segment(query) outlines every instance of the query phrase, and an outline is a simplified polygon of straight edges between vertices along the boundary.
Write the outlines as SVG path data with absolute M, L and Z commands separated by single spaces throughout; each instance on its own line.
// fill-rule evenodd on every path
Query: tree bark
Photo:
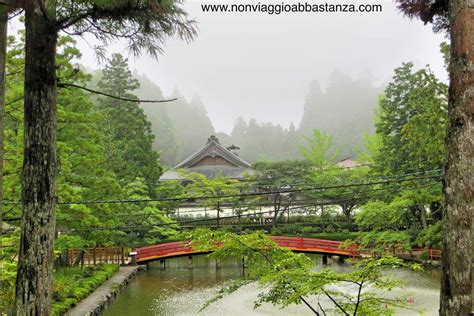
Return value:
M 427 220 L 427 215 L 425 206 L 421 205 L 419 206 L 418 206 L 420 213 L 420 219 L 422 226 L 423 230 L 425 227 L 426 229 L 428 225 Z
M 451 26 L 451 51 L 450 74 L 449 101 L 448 115 L 449 119 L 446 141 L 447 161 L 445 168 L 444 189 L 445 202 L 443 252 L 443 273 L 441 285 L 440 315 L 468 315 L 473 309 L 472 303 L 473 281 L 473 244 L 474 178 L 472 170 L 474 158 L 474 0 L 450 0 Z
M 22 176 L 22 197 L 23 211 L 21 227 L 21 235 L 17 277 L 16 282 L 16 315 L 51 315 L 51 294 L 53 259 L 53 248 L 55 228 L 55 208 L 57 203 L 56 188 L 56 181 L 58 170 L 58 164 L 56 144 L 57 135 L 56 104 L 56 86 L 57 82 L 55 64 L 57 33 L 52 16 L 45 17 L 45 14 L 53 14 L 44 1 L 40 0 L 27 1 L 25 8 L 25 21 L 26 29 L 25 52 L 24 125 L 24 156 Z
M 216 225 L 218 229 L 220 226 L 220 202 L 217 202 L 217 220 Z

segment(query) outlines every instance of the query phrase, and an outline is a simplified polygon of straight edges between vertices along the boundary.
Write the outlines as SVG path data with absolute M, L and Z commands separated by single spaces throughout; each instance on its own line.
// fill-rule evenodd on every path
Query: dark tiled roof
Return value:
M 253 174 L 253 170 L 249 169 L 251 165 L 231 151 L 222 146 L 215 136 L 211 136 L 208 140 L 207 144 L 202 148 L 171 169 L 165 172 L 160 178 L 160 180 L 184 180 L 185 178 L 177 171 L 174 169 L 183 168 L 193 172 L 201 173 L 210 179 L 218 176 L 222 176 L 233 179 L 243 179 L 245 174 Z M 228 162 L 228 165 L 224 164 L 204 164 L 200 165 L 197 163 L 207 157 L 219 157 Z
M 174 167 L 177 168 L 191 168 L 194 164 L 198 162 L 204 158 L 210 156 L 218 156 L 226 160 L 230 163 L 236 167 L 242 167 L 246 168 L 250 167 L 250 163 L 249 163 L 221 145 L 216 137 L 211 136 L 208 140 L 208 143 L 202 148 L 180 163 Z

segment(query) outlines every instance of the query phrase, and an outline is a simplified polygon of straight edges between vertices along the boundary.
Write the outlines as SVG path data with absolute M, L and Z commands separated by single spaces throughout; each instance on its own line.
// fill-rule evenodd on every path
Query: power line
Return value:
M 273 182 L 280 179 L 286 179 L 288 178 L 283 176 L 281 177 L 275 177 L 255 179 L 243 179 L 237 180 L 239 183 L 244 182 L 255 182 L 260 183 L 261 186 L 265 186 L 264 182 Z M 364 164 L 356 166 L 347 168 L 342 167 L 326 168 L 319 172 L 319 174 L 323 174 L 328 171 L 335 170 L 349 170 L 358 168 L 369 167 L 373 166 L 373 164 Z M 169 181 L 171 182 L 174 181 L 179 182 L 182 180 L 160 180 L 160 182 L 155 182 L 141 181 L 141 183 L 148 185 L 159 187 L 169 185 L 165 182 Z M 87 176 L 70 173 L 68 174 L 60 174 L 63 176 L 75 176 L 83 178 L 94 179 L 98 179 L 98 180 L 102 179 L 101 177 Z M 116 181 L 128 184 L 136 182 L 136 180 L 131 180 L 119 179 Z M 428 160 L 418 160 L 416 161 L 410 161 L 410 163 L 424 162 Z M 308 181 L 300 182 L 294 183 L 295 185 L 303 183 L 307 183 Z M 419 173 L 429 172 L 434 170 L 430 170 L 428 171 L 419 171 Z M 397 166 L 401 167 L 407 165 L 408 165 L 408 164 L 401 164 Z M 443 169 L 437 169 L 441 171 Z M 289 183 L 285 185 L 290 185 Z
M 272 195 L 302 192 L 343 188 L 347 188 L 357 186 L 366 186 L 391 183 L 401 183 L 407 181 L 412 181 L 426 179 L 436 179 L 440 176 L 422 176 L 418 177 L 414 177 L 410 178 L 389 180 L 373 182 L 364 182 L 330 186 L 320 186 L 303 188 L 287 189 L 275 191 L 261 192 L 251 192 L 239 194 L 217 195 L 190 196 L 186 197 L 159 198 L 153 199 L 139 199 L 117 200 L 87 201 L 75 201 L 59 202 L 58 205 L 62 205 L 107 204 L 134 203 L 161 202 L 184 201 L 188 200 L 211 199 L 217 199 L 234 198 L 256 196 Z
M 182 225 L 194 223 L 222 220 L 236 218 L 249 217 L 253 217 L 257 215 L 269 214 L 273 214 L 275 210 L 271 210 L 267 211 L 263 211 L 244 214 L 234 215 L 230 216 L 214 217 L 207 218 L 182 221 L 177 221 L 166 223 L 139 225 L 126 226 L 118 227 L 94 227 L 78 229 L 64 230 L 63 231 L 59 230 L 61 232 L 91 231 L 115 230 L 119 230 L 132 231 L 133 228 L 139 229 L 140 228 L 142 229 L 158 227 L 164 227 L 174 225 Z M 316 206 L 333 205 L 341 202 L 346 200 L 333 200 L 328 202 L 313 204 L 309 206 Z M 294 206 L 279 211 L 283 213 L 289 210 L 301 209 L 302 206 Z M 418 189 L 424 187 L 432 186 L 435 184 L 428 184 L 420 187 L 412 188 L 410 189 Z
M 310 191 L 324 190 L 342 188 L 348 188 L 356 186 L 366 186 L 391 183 L 401 183 L 407 181 L 411 181 L 427 179 L 438 179 L 440 175 L 426 176 L 427 175 L 408 178 L 395 177 L 390 180 L 371 182 L 362 182 L 329 186 L 321 186 L 294 188 L 274 191 L 260 192 L 250 192 L 237 194 L 219 195 L 188 196 L 187 197 L 183 196 L 167 198 L 141 199 L 102 200 L 80 201 L 68 201 L 58 202 L 58 205 L 77 205 L 100 204 L 110 204 L 133 203 L 163 202 L 184 201 L 188 200 L 211 199 L 217 199 L 234 198 L 255 196 L 274 195 L 294 193 Z M 4 201 L 4 204 L 20 204 L 20 202 Z M 413 174 L 406 174 L 406 176 L 410 176 Z M 412 173 L 416 175 L 420 173 Z M 435 170 L 430 172 L 435 172 Z
M 326 202 L 321 202 L 321 200 L 313 199 L 304 199 L 294 200 L 289 204 L 296 205 L 303 207 L 311 207 L 320 205 L 322 203 L 326 203 L 323 205 L 337 205 L 338 203 L 349 202 L 357 200 L 362 200 L 370 198 L 378 198 L 381 194 L 392 193 L 403 191 L 410 191 L 433 186 L 436 185 L 432 183 L 430 184 L 421 185 L 414 187 L 407 187 L 393 186 L 386 188 L 376 188 L 359 192 L 357 196 L 344 199 L 327 199 Z M 268 202 L 266 203 L 249 203 L 233 205 L 227 205 L 230 207 L 236 206 L 237 207 L 243 206 L 244 207 L 248 207 L 252 206 L 259 207 L 263 207 L 267 206 L 270 207 L 274 206 L 274 203 Z M 215 209 L 203 210 L 205 209 L 194 209 L 190 210 L 180 210 L 178 214 L 183 215 L 181 214 L 195 213 L 209 211 L 209 212 L 216 211 Z M 373 192 L 376 191 L 387 191 L 382 193 L 374 194 L 359 194 L 362 193 Z M 345 192 L 340 195 L 346 195 L 351 194 L 351 192 Z M 132 214 L 119 214 L 116 216 L 126 216 Z M 146 215 L 145 213 L 142 215 Z M 304 204 L 297 204 L 302 203 Z

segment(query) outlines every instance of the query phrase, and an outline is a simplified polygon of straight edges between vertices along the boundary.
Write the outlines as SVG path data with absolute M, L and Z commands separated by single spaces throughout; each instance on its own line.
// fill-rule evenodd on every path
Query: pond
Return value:
M 244 273 L 241 262 L 231 259 L 219 261 L 220 268 L 216 269 L 215 259 L 211 259 L 204 255 L 193 256 L 193 268 L 188 270 L 188 257 L 183 257 L 166 260 L 166 268 L 161 270 L 159 262 L 150 263 L 148 271 L 139 273 L 132 281 L 118 296 L 103 314 L 104 316 L 139 315 L 196 315 L 198 311 L 205 302 L 214 296 L 225 281 L 241 277 Z M 305 305 L 293 305 L 284 309 L 266 304 L 254 310 L 253 303 L 261 289 L 256 284 L 249 284 L 231 295 L 209 306 L 200 314 L 205 315 L 245 316 L 250 315 L 314 315 Z M 424 311 L 426 315 L 438 315 L 440 270 L 430 269 L 419 272 L 398 269 L 391 272 L 395 278 L 403 280 L 404 285 L 402 289 L 395 290 L 389 295 L 407 295 L 411 306 Z M 309 255 L 314 262 L 316 268 L 322 268 L 322 255 Z M 398 315 L 418 315 L 419 311 L 405 310 L 396 311 Z M 310 300 L 315 303 L 319 298 L 324 307 L 324 298 L 311 297 Z M 348 269 L 335 264 L 330 267 L 337 269 Z

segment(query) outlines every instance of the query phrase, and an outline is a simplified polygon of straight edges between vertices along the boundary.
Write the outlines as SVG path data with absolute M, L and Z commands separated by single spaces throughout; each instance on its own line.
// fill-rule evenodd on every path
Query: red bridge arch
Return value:
M 345 256 L 359 256 L 357 249 L 340 249 L 341 242 L 312 238 L 294 237 L 272 236 L 269 238 L 279 245 L 293 251 L 313 253 L 323 253 Z M 136 259 L 137 263 L 143 263 L 155 260 L 204 253 L 195 250 L 191 247 L 186 245 L 182 242 L 172 242 L 143 247 L 136 249 Z

